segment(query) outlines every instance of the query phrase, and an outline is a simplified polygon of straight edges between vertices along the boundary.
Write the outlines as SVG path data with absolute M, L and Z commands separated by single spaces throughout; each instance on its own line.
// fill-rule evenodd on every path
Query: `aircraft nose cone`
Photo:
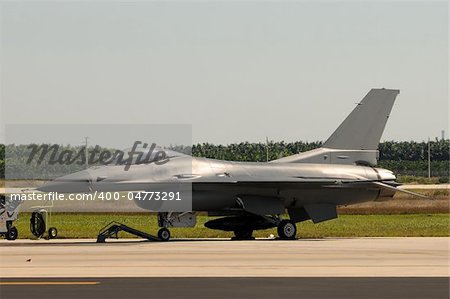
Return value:
M 72 193 L 77 193 L 90 192 L 91 190 L 92 178 L 90 174 L 86 171 L 81 171 L 75 173 L 60 177 L 41 186 L 37 190 L 44 192 L 49 192 Z

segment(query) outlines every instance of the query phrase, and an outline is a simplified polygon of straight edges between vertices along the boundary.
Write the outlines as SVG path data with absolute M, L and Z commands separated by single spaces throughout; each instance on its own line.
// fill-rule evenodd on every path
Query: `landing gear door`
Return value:
M 194 227 L 196 224 L 196 216 L 194 213 L 190 212 L 181 212 L 183 213 L 177 212 L 173 213 L 169 212 L 162 212 L 158 214 L 158 223 L 160 227 Z

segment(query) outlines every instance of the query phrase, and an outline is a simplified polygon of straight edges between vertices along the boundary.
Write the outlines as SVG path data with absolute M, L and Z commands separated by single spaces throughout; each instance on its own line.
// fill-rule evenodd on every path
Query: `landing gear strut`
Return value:
M 168 228 L 175 227 L 194 227 L 196 223 L 196 216 L 194 212 L 158 212 L 158 224 L 161 228 L 158 232 L 158 236 L 159 240 L 164 241 L 168 241 L 171 235 Z
M 295 222 L 294 222 L 290 220 L 283 220 L 278 224 L 277 229 L 277 231 L 280 238 L 280 239 L 287 240 L 292 240 L 296 239 L 296 236 L 297 230 Z

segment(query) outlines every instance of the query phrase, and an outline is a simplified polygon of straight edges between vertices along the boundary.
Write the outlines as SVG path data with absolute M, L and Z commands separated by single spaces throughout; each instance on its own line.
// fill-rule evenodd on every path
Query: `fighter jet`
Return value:
M 147 163 L 135 165 L 126 171 L 119 165 L 106 165 L 89 169 L 56 179 L 39 188 L 40 191 L 79 192 L 108 191 L 148 191 L 165 188 L 170 191 L 171 186 L 184 186 L 191 192 L 192 206 L 186 211 L 164 211 L 158 213 L 159 224 L 161 228 L 158 233 L 159 239 L 165 241 L 170 239 L 169 227 L 194 226 L 196 215 L 200 212 L 206 213 L 210 216 L 219 217 L 204 223 L 207 228 L 234 232 L 235 239 L 251 239 L 253 231 L 277 227 L 279 239 L 297 239 L 297 223 L 308 220 L 318 223 L 336 218 L 338 206 L 392 198 L 397 191 L 408 192 L 400 189 L 393 172 L 385 169 L 377 168 L 378 145 L 399 90 L 381 88 L 371 90 L 320 148 L 267 162 L 245 162 L 225 161 L 191 156 L 167 150 L 167 163 Z M 135 201 L 140 207 L 149 208 L 140 201 Z

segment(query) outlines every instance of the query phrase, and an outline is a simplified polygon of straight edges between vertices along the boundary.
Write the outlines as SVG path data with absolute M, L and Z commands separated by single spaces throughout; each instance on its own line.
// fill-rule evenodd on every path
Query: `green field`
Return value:
M 337 219 L 314 225 L 310 220 L 298 224 L 298 235 L 302 238 L 347 237 L 407 237 L 434 236 L 439 237 L 450 236 L 450 221 L 449 214 L 411 214 L 407 215 L 342 215 Z M 96 238 L 99 230 L 111 221 L 117 221 L 138 229 L 151 233 L 156 233 L 158 229 L 156 217 L 143 214 L 117 214 L 53 214 L 49 224 L 57 227 L 59 232 L 58 238 Z M 200 238 L 231 237 L 233 233 L 207 229 L 203 225 L 209 218 L 205 216 L 199 216 L 196 228 L 171 228 L 172 237 L 179 238 Z M 19 231 L 19 238 L 31 238 L 29 223 L 30 214 L 23 213 L 15 224 Z M 276 228 L 255 232 L 254 237 L 267 237 L 271 234 L 276 235 Z M 133 237 L 125 233 L 120 233 L 119 238 Z

